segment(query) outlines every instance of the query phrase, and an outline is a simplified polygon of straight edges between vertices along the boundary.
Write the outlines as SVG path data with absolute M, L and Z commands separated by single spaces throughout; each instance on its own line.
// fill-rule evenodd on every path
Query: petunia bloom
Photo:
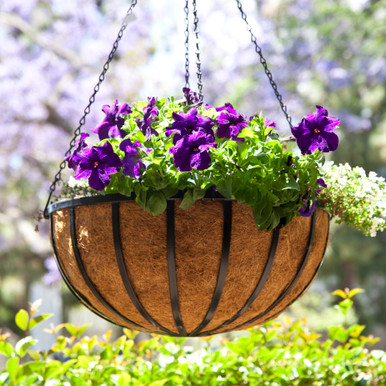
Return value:
M 176 145 L 168 150 L 173 154 L 174 160 L 174 164 L 180 172 L 191 171 L 192 169 L 203 170 L 208 169 L 211 160 L 208 149 L 216 147 L 217 144 L 213 142 L 213 137 L 207 134 L 203 131 L 193 131 L 191 134 L 183 136 L 177 141 Z
M 217 119 L 219 124 L 218 125 L 217 134 L 218 138 L 226 138 L 241 141 L 242 139 L 237 138 L 239 134 L 244 128 L 248 126 L 248 123 L 242 114 L 237 113 L 237 112 L 230 103 L 226 103 L 225 105 L 215 109 L 222 112 Z
M 109 184 L 111 179 L 110 175 L 119 172 L 122 167 L 122 162 L 118 155 L 114 153 L 112 145 L 108 142 L 107 142 L 100 146 L 94 146 L 85 149 L 79 154 L 77 159 L 78 165 L 74 175 L 75 179 L 88 179 L 91 188 L 101 191 Z
M 266 119 L 264 120 L 264 124 L 266 127 L 270 127 L 275 128 L 277 126 L 275 122 L 268 119 Z
M 117 99 L 111 109 L 109 105 L 103 105 L 102 110 L 106 115 L 106 116 L 102 123 L 96 127 L 92 129 L 93 132 L 98 134 L 100 140 L 108 138 L 115 138 L 119 137 L 124 138 L 127 134 L 125 130 L 121 129 L 124 124 L 124 118 L 121 116 L 124 114 L 131 114 L 132 110 L 127 104 L 119 105 Z
M 148 101 L 147 105 L 143 109 L 143 116 L 141 119 L 137 117 L 136 122 L 138 127 L 142 132 L 145 135 L 146 139 L 149 139 L 150 135 L 158 135 L 157 131 L 152 128 L 151 124 L 158 119 L 159 111 L 158 107 L 155 104 L 157 100 L 153 97 L 148 97 Z
M 89 134 L 85 133 L 81 133 L 81 138 L 75 142 L 75 149 L 71 154 L 66 157 L 65 156 L 65 161 L 67 161 L 68 165 L 69 168 L 76 169 L 78 165 L 77 158 L 78 160 L 78 155 L 83 149 L 87 147 L 85 140 L 88 136 L 89 138 Z
M 299 211 L 301 217 L 310 217 L 313 213 L 315 209 L 316 202 L 316 198 L 311 199 L 313 200 L 309 200 L 305 201 L 305 208 L 300 208 Z M 318 186 L 326 188 L 327 186 L 325 182 L 322 178 L 318 178 L 316 182 L 320 185 Z M 319 189 L 318 188 L 317 193 L 318 195 L 321 191 L 320 187 Z
M 183 91 L 184 96 L 188 105 L 194 104 L 199 102 L 199 98 L 197 97 L 197 93 L 193 91 L 189 88 L 188 87 L 184 87 L 182 91 Z
M 294 126 L 291 130 L 296 139 L 302 154 L 311 154 L 318 149 L 323 152 L 327 152 L 336 150 L 339 142 L 338 136 L 333 132 L 340 123 L 340 120 L 334 117 L 328 116 L 328 111 L 321 106 L 317 105 L 317 111 L 303 118 L 298 126 Z
M 173 142 L 176 146 L 177 141 L 181 139 L 183 136 L 191 134 L 196 131 L 203 131 L 207 136 L 208 134 L 211 138 L 213 142 L 214 138 L 214 133 L 212 128 L 216 124 L 209 118 L 207 118 L 199 114 L 196 108 L 194 108 L 185 113 L 178 113 L 180 114 L 174 112 L 172 116 L 174 120 L 173 124 L 165 130 L 165 134 L 169 137 L 174 132 Z
M 140 177 L 141 169 L 146 169 L 145 164 L 141 161 L 139 152 L 137 149 L 141 144 L 137 141 L 132 143 L 130 139 L 124 139 L 120 145 L 120 149 L 125 152 L 125 156 L 123 160 L 123 174 L 132 178 L 136 178 Z

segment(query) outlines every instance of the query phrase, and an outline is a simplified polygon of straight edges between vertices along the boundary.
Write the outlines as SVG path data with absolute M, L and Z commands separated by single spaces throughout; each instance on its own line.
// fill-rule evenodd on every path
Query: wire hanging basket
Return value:
M 136 204 L 134 194 L 130 197 L 119 194 L 114 194 L 77 198 L 51 203 L 51 197 L 66 165 L 63 161 L 52 185 L 44 214 L 49 219 L 51 240 L 59 269 L 66 284 L 79 301 L 99 316 L 119 326 L 174 336 L 204 336 L 246 328 L 263 323 L 274 318 L 286 309 L 308 289 L 321 264 L 328 240 L 329 228 L 329 215 L 318 208 L 310 218 L 296 217 L 286 226 L 279 226 L 269 232 L 257 230 L 251 207 L 225 198 L 215 191 L 207 191 L 205 196 L 186 211 L 179 208 L 182 192 L 168 199 L 166 212 L 154 217 Z M 127 19 L 137 2 L 133 0 L 78 127 L 66 155 L 70 154 L 105 75 L 127 25 Z M 253 44 L 288 122 L 291 127 L 291 120 L 239 1 L 235 0 L 250 33 Z M 196 4 L 193 0 L 194 29 L 197 40 L 197 73 L 199 100 L 203 99 L 198 41 L 198 22 Z M 189 1 L 186 0 L 186 42 L 185 83 L 189 86 L 189 21 Z

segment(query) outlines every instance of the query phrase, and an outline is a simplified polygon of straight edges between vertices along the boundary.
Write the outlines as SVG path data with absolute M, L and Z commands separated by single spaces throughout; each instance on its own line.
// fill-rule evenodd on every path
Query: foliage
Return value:
M 269 322 L 259 328 L 248 329 L 247 335 L 232 339 L 224 337 L 215 344 L 211 344 L 211 338 L 202 338 L 205 346 L 198 350 L 193 349 L 186 338 L 163 337 L 154 335 L 148 340 L 137 342 L 136 333 L 124 328 L 124 334 L 115 341 L 110 341 L 111 330 L 101 338 L 83 336 L 88 326 L 76 326 L 69 324 L 63 324 L 46 331 L 57 336 L 55 343 L 48 352 L 36 352 L 32 350 L 34 342 L 28 335 L 13 346 L 6 341 L 6 336 L 0 336 L 0 353 L 8 358 L 6 367 L 0 374 L 0 382 L 5 385 L 133 385 L 137 386 L 146 385 L 156 386 L 167 385 L 318 385 L 380 385 L 386 383 L 386 353 L 380 350 L 369 351 L 368 347 L 378 340 L 361 334 L 366 326 L 356 324 L 345 326 L 330 326 L 328 337 L 324 338 L 308 330 L 306 320 L 292 321 L 287 316 L 280 322 Z M 352 305 L 352 297 L 362 290 L 337 290 L 334 294 L 342 297 L 337 307 L 344 315 Z M 38 323 L 50 315 L 30 318 L 25 311 L 17 317 L 19 327 L 24 331 L 28 330 L 28 323 Z

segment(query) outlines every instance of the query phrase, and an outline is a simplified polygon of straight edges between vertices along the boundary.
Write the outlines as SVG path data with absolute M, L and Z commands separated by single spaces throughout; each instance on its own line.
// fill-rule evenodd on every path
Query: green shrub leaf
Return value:
M 26 331 L 28 328 L 29 316 L 27 311 L 23 309 L 22 309 L 18 311 L 15 317 L 15 322 L 16 324 L 21 330 Z

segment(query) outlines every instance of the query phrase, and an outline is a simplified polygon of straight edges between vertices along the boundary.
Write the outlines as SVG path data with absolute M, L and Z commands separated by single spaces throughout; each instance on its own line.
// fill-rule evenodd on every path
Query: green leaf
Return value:
M 337 289 L 339 290 L 336 290 L 331 294 L 339 296 L 344 299 L 348 298 L 347 297 L 347 295 L 343 290 Z
M 356 288 L 351 290 L 350 290 L 348 294 L 348 298 L 352 298 L 354 296 L 359 293 L 363 293 L 364 291 L 364 290 L 360 288 Z
M 44 314 L 33 318 L 30 320 L 28 326 L 29 330 L 33 329 L 34 327 L 42 322 L 47 319 L 53 316 L 53 314 Z
M 19 361 L 20 361 L 19 357 L 12 357 L 14 358 L 10 358 L 7 362 L 7 366 L 6 366 L 8 373 L 9 377 L 11 380 L 15 380 L 18 371 Z
M 45 380 L 46 379 L 52 378 L 60 374 L 63 374 L 62 370 L 62 366 L 61 362 L 57 361 L 53 361 L 51 360 L 46 366 L 46 370 L 44 376 Z
M 29 328 L 28 327 L 29 316 L 27 311 L 23 309 L 22 309 L 18 311 L 15 317 L 15 321 L 16 325 L 22 330 L 25 331 Z
M 161 379 L 163 380 L 158 380 L 153 382 L 150 384 L 148 385 L 151 386 L 162 386 L 166 384 L 167 381 L 168 383 L 168 379 Z
M 67 324 L 66 322 L 65 327 L 67 330 L 71 335 L 76 337 L 80 337 L 87 328 L 90 327 L 91 324 L 86 324 L 82 326 L 78 327 L 68 323 Z
M 184 210 L 188 209 L 190 207 L 194 204 L 195 200 L 193 198 L 193 191 L 190 189 L 186 191 L 179 207 Z
M 131 378 L 128 372 L 122 372 L 119 377 L 118 380 L 118 386 L 126 386 L 128 385 Z
M 13 352 L 13 348 L 11 344 L 7 342 L 4 341 L 0 341 L 0 353 L 9 357 L 11 357 Z
M 206 191 L 201 189 L 195 188 L 193 190 L 193 200 L 195 201 L 201 199 L 205 196 Z
M 331 326 L 329 330 L 329 339 L 333 340 L 337 340 L 342 343 L 345 343 L 349 337 L 349 333 L 344 327 L 338 326 Z
M 156 216 L 162 213 L 166 210 L 167 205 L 167 201 L 163 192 L 159 191 L 157 192 L 152 192 L 149 196 L 148 202 L 149 208 L 151 212 L 154 216 Z
M 298 191 L 300 191 L 300 187 L 298 183 L 297 183 L 293 177 L 291 177 L 287 183 L 286 181 L 286 183 L 282 189 L 283 190 L 292 189 Z
M 37 340 L 34 339 L 30 336 L 28 336 L 18 341 L 15 346 L 15 350 L 17 354 L 21 357 L 24 357 L 30 347 L 37 343 Z

